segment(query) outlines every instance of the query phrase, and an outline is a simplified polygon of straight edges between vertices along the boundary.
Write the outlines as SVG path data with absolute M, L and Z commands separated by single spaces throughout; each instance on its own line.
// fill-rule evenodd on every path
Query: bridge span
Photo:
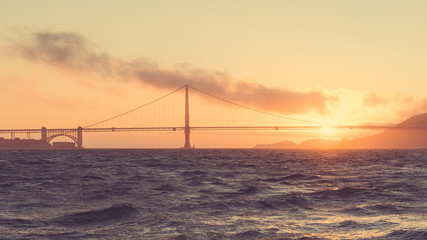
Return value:
M 186 126 L 182 126 L 180 127 L 132 127 L 122 128 L 118 127 L 100 128 L 85 128 L 81 127 L 73 128 L 62 128 L 48 129 L 45 127 L 38 129 L 0 129 L 0 134 L 6 134 L 10 135 L 11 139 L 14 139 L 16 134 L 27 134 L 28 138 L 32 134 L 40 134 L 40 140 L 50 143 L 54 138 L 62 136 L 68 137 L 76 143 L 77 148 L 83 148 L 83 132 L 89 133 L 102 132 L 178 132 L 186 132 Z M 326 128 L 323 126 L 304 126 L 299 126 L 223 126 L 201 127 L 189 127 L 189 132 L 196 131 L 298 131 L 305 130 L 320 131 Z M 398 130 L 408 130 L 407 126 L 404 128 L 385 126 L 327 126 L 328 129 L 345 130 L 391 130 L 389 129 Z M 189 134 L 185 142 L 189 144 Z M 186 146 L 184 143 L 184 148 L 191 148 L 191 146 Z
M 104 132 L 151 132 L 155 131 L 172 132 L 184 132 L 184 148 L 192 148 L 190 144 L 190 132 L 195 131 L 293 131 L 306 130 L 315 131 L 322 130 L 326 128 L 340 130 L 386 130 L 391 129 L 395 130 L 404 129 L 394 126 L 375 126 L 341 125 L 321 124 L 313 122 L 295 119 L 254 109 L 225 100 L 189 86 L 185 85 L 164 96 L 137 108 L 93 124 L 85 127 L 69 128 L 57 128 L 49 129 L 45 127 L 37 129 L 0 129 L 0 134 L 9 134 L 11 139 L 15 139 L 15 134 L 27 134 L 28 140 L 31 134 L 40 134 L 40 139 L 45 142 L 50 143 L 55 137 L 64 136 L 73 140 L 78 148 L 83 148 L 83 133 Z M 226 125 L 202 126 L 195 124 L 190 126 L 190 114 L 189 87 L 217 100 L 251 111 L 283 119 L 309 123 L 309 125 L 280 125 L 276 124 L 268 125 L 247 125 L 239 124 L 226 126 Z M 182 89 L 185 89 L 184 108 L 184 118 L 182 124 L 175 124 L 168 126 L 154 126 L 116 127 L 95 127 L 104 123 L 111 124 L 111 121 L 132 113 L 174 93 Z

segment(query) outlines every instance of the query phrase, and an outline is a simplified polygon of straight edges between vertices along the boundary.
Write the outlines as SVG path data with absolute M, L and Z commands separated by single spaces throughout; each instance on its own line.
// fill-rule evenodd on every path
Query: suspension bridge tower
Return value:
M 189 113 L 189 102 L 188 89 L 188 85 L 185 85 L 185 126 L 184 130 L 185 136 L 185 143 L 183 148 L 186 149 L 190 149 L 192 148 L 190 144 L 190 127 L 189 118 L 190 120 Z

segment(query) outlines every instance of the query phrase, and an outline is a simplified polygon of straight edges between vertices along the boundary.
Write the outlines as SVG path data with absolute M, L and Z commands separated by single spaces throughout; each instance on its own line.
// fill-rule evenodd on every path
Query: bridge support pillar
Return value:
M 189 129 L 185 128 L 185 143 L 183 148 L 187 149 L 191 149 L 192 148 L 190 144 L 190 132 L 189 128 L 187 128 Z
M 41 140 L 44 142 L 48 142 L 47 139 L 47 131 L 46 127 L 42 127 L 41 130 Z
M 186 85 L 185 88 L 185 126 L 184 130 L 185 136 L 185 143 L 183 148 L 186 149 L 190 149 L 192 148 L 190 144 L 190 132 L 189 113 L 189 102 L 188 89 L 188 85 Z
M 77 129 L 77 148 L 83 148 L 83 140 L 82 137 L 83 139 L 82 135 L 83 136 L 82 132 L 82 128 L 80 125 Z

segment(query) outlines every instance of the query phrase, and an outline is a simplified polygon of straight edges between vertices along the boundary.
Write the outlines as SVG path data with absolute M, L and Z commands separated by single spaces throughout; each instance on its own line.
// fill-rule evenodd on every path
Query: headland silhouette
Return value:
M 256 148 L 280 148 L 297 149 L 302 148 L 306 149 L 323 148 L 338 148 L 345 149 L 349 148 L 356 149 L 364 149 L 369 148 L 373 149 L 378 148 L 427 148 L 427 113 L 413 116 L 388 130 L 386 130 L 373 136 L 358 138 L 352 140 L 346 139 L 337 140 L 319 139 L 309 139 L 297 144 L 292 141 L 282 141 L 271 144 L 259 144 L 254 147 Z

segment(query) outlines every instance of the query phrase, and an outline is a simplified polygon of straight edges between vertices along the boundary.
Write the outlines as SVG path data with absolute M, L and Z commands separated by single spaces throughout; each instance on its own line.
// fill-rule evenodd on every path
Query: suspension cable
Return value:
M 104 120 L 94 123 L 84 127 L 85 128 L 93 127 L 94 126 L 114 119 L 130 113 L 147 106 L 164 98 L 165 98 L 170 95 L 184 88 L 186 86 L 183 86 L 169 93 L 154 100 L 145 104 L 130 110 L 120 114 L 114 116 Z
M 337 124 L 325 123 L 313 121 L 304 120 L 293 118 L 288 117 L 281 115 L 267 112 L 249 107 L 236 103 L 230 101 L 216 96 L 196 88 L 189 85 L 189 87 L 201 93 L 217 99 L 224 102 L 243 108 L 260 113 L 288 120 L 290 120 L 308 123 L 314 124 L 329 125 L 339 125 Z

